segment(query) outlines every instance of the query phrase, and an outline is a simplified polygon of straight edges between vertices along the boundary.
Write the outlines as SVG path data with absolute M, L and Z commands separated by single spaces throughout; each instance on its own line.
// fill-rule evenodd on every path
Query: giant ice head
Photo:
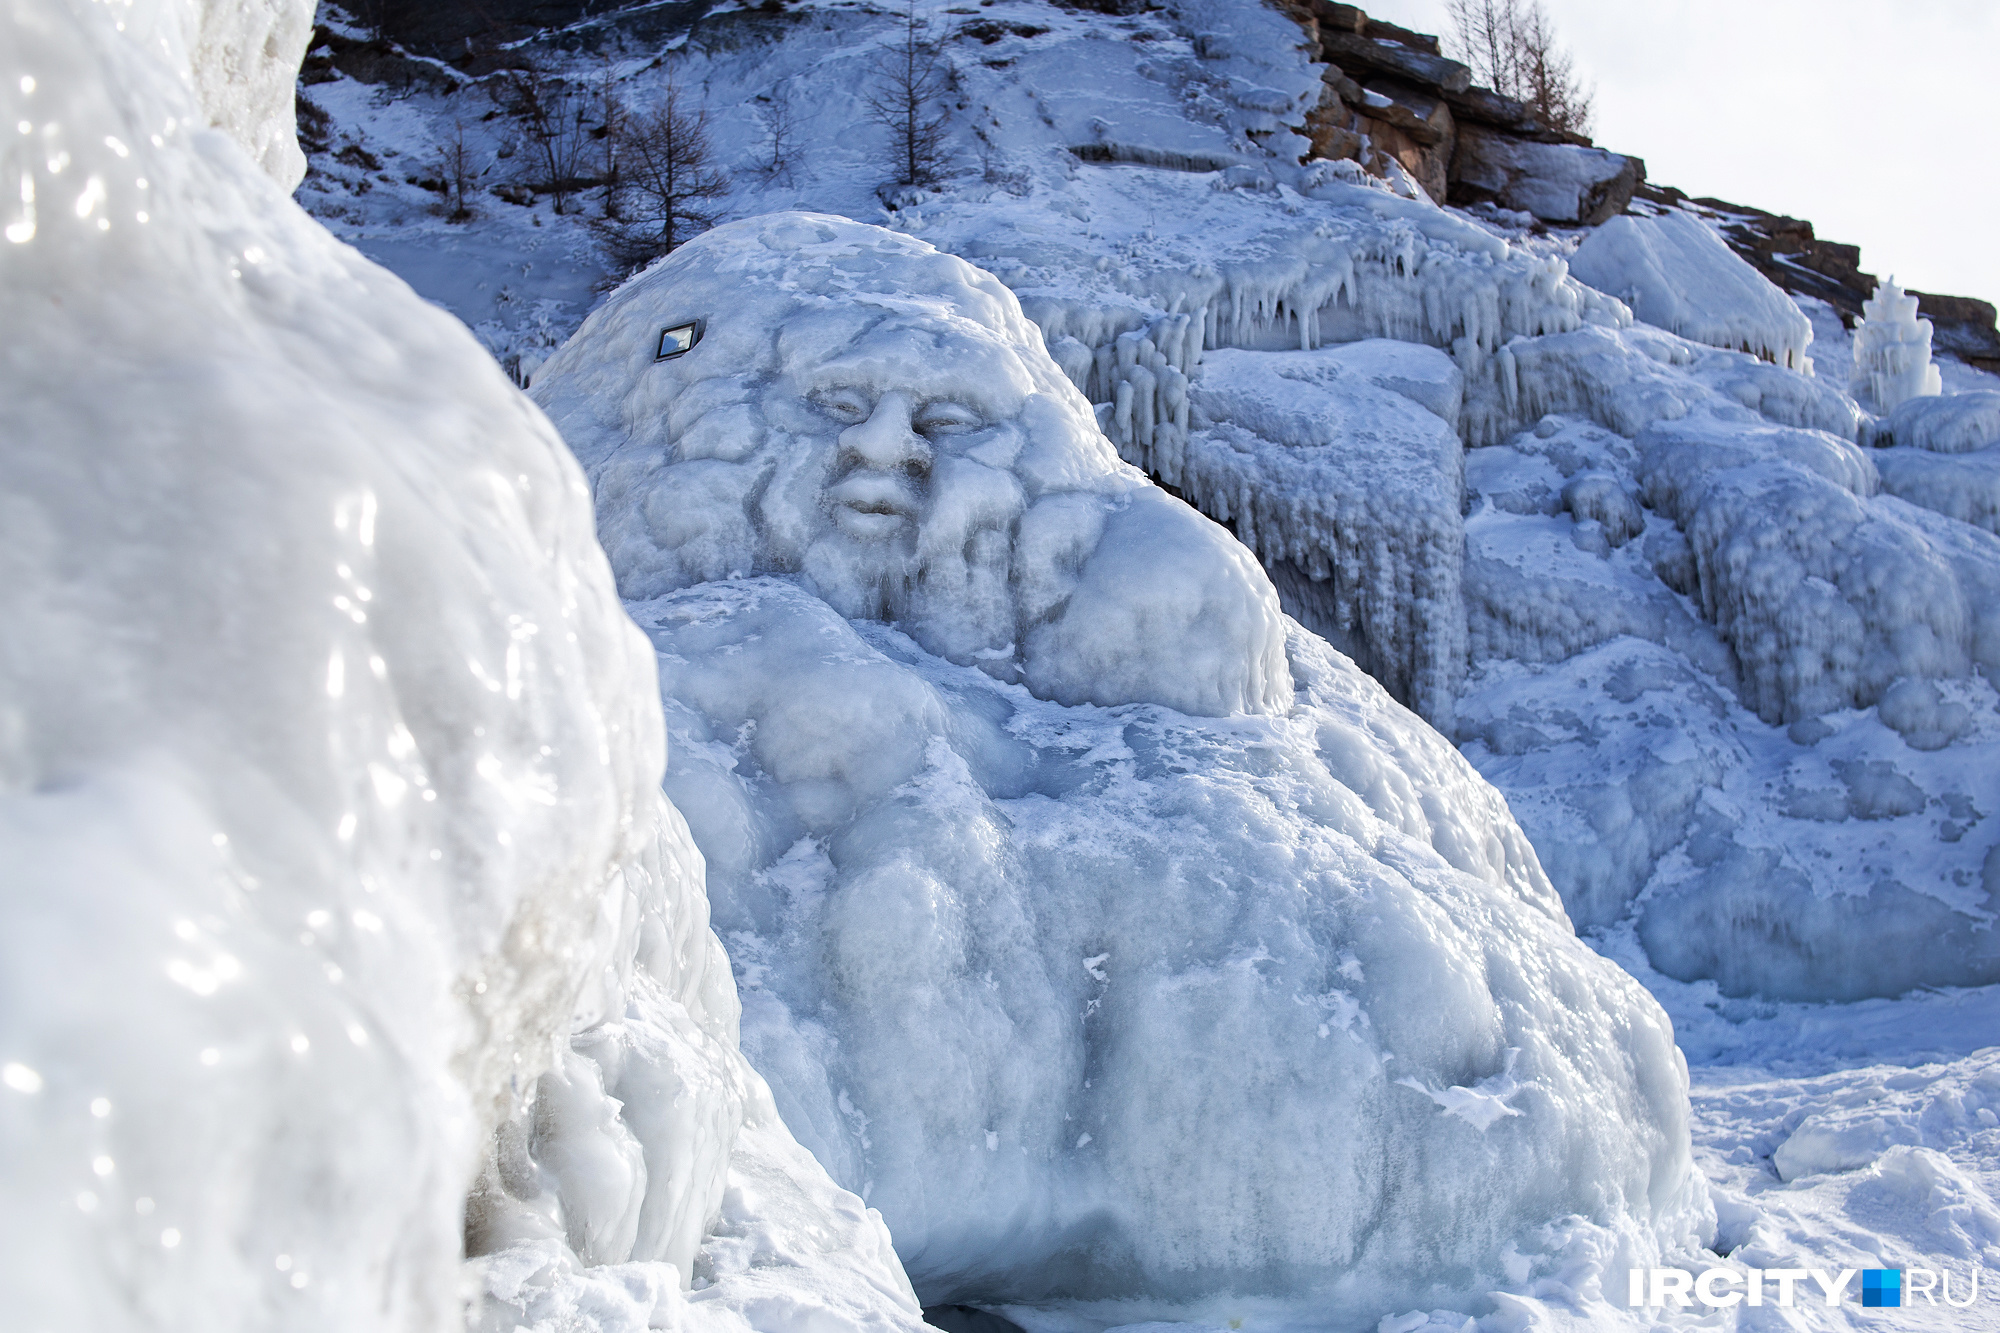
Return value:
M 647 598 L 711 579 L 773 573 L 798 575 L 847 618 L 892 620 L 928 649 L 1065 703 L 1157 702 L 1203 716 L 1284 709 L 1291 699 L 1277 599 L 1253 558 L 1222 529 L 1148 483 L 1115 455 L 1083 397 L 1056 366 L 1008 288 L 965 262 L 898 233 L 825 215 L 782 213 L 728 225 L 700 237 L 623 288 L 536 377 L 534 390 L 593 477 L 601 532 L 627 598 Z M 700 337 L 686 353 L 659 359 L 663 331 L 699 322 Z

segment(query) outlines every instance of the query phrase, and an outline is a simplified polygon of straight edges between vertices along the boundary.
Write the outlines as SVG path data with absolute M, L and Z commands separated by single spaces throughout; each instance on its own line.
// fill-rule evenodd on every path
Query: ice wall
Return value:
M 742 968 L 744 1040 L 792 1127 L 839 1181 L 882 1209 L 926 1302 L 1037 1302 L 1120 1324 L 1155 1317 L 1220 1319 L 1242 1299 L 1276 1317 L 1371 1328 L 1385 1313 L 1489 1288 L 1516 1252 L 1654 1253 L 1709 1224 L 1686 1148 L 1682 1074 L 1659 1013 L 1628 978 L 1581 946 L 1501 802 L 1438 737 L 1313 635 L 1288 632 L 1284 699 L 1225 717 L 1172 702 L 1205 697 L 1219 663 L 1263 651 L 1234 627 L 1272 595 L 1241 545 L 1117 465 L 1066 378 L 997 282 L 910 239 L 821 216 L 781 215 L 718 229 L 624 288 L 541 373 L 534 390 L 564 425 L 597 486 L 600 525 L 658 655 L 676 754 L 666 782 L 708 861 L 717 919 Z M 1027 668 L 975 647 L 923 599 L 848 602 L 843 570 L 932 546 L 936 525 L 988 494 L 1027 496 L 963 549 L 1036 589 L 1056 516 L 1103 514 L 1103 536 L 1063 557 L 1071 601 L 1042 603 L 1122 693 L 1083 702 L 1037 687 L 1033 622 L 999 601 L 996 627 L 1029 641 Z M 1409 449 L 1408 517 L 1456 509 L 1455 370 L 1440 352 L 1362 347 L 1287 354 L 1301 393 L 1352 394 L 1383 420 L 1383 460 Z M 1328 452 L 1299 405 L 1270 399 L 1246 370 L 1270 454 Z M 809 554 L 863 497 L 901 521 L 852 529 L 880 545 Z M 661 329 L 706 320 L 693 351 L 655 363 Z M 1149 664 L 1137 687 L 1114 674 L 1127 653 Z M 1432 559 L 1414 542 L 1403 569 L 1431 577 Z M 1182 468 L 1199 471 L 1197 421 Z
M 1448 729 L 1451 705 L 1464 670 L 1462 451 L 1455 430 L 1461 378 L 1450 358 L 1436 349 L 1386 340 L 1369 340 L 1304 352 L 1256 353 L 1228 350 L 1211 353 L 1195 383 L 1192 408 L 1198 431 L 1176 452 L 1156 448 L 1144 462 L 1150 471 L 1237 534 L 1270 571 L 1288 612 L 1341 649 L 1427 720 Z
M 1749 352 L 1787 368 L 1811 373 L 1806 350 L 1812 339 L 1811 323 L 1790 298 L 1733 252 L 1713 230 L 1685 212 L 1669 211 L 1650 216 L 1626 214 L 1607 219 L 1585 237 L 1568 262 L 1576 278 L 1627 303 L 1637 318 L 1704 344 Z
M 1864 318 L 1855 328 L 1850 393 L 1885 414 L 1911 399 L 1936 396 L 1942 392 L 1941 374 L 1931 361 L 1932 324 L 1917 316 L 1918 300 L 1905 294 L 1892 278 L 1879 285 L 1874 296 L 1863 304 Z
M 681 1302 L 696 1322 L 743 1329 L 773 1295 L 834 1326 L 916 1327 L 916 1311 L 878 1220 L 803 1161 L 735 1047 L 733 986 L 706 920 L 699 855 L 657 788 L 664 747 L 649 653 L 620 610 L 574 460 L 462 327 L 327 235 L 284 199 L 292 70 L 310 7 L 25 1 L 0 16 L 0 104 L 8 125 L 0 266 L 0 436 L 0 616 L 0 855 L 10 878 L 0 942 L 0 1230 L 10 1326 L 78 1329 L 441 1329 L 463 1319 L 466 1198 L 482 1171 L 544 1181 L 539 1256 L 512 1283 L 552 1295 L 557 1274 L 626 1253 L 602 1212 L 636 1213 L 634 1290 L 657 1289 L 630 1327 Z M 596 1094 L 580 1055 L 595 1059 L 628 1108 Z M 767 1253 L 783 1247 L 797 1280 L 773 1292 Z M 684 1298 L 681 1282 L 700 1263 L 711 1286 Z M 639 1089 L 677 1091 L 672 1107 L 641 1105 Z

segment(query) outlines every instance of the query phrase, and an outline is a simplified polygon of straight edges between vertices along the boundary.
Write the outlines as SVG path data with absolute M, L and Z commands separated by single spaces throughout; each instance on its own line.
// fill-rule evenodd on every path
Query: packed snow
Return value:
M 291 83 L 310 10 L 145 2 L 112 8 L 28 0 L 0 22 L 0 102 L 35 152 L 12 155 L 0 288 L 8 319 L 0 416 L 7 652 L 0 659 L 0 857 L 10 877 L 0 955 L 0 1141 L 9 1172 L 0 1207 L 9 1328 L 442 1329 L 465 1316 L 467 1222 L 498 1327 L 585 1287 L 599 1328 L 609 1285 L 631 1313 L 624 1327 L 917 1329 L 920 1315 L 881 1222 L 799 1150 L 737 1046 L 735 983 L 707 920 L 700 853 L 657 787 L 665 753 L 650 651 L 620 609 L 575 460 L 462 326 L 330 237 L 292 204 Z
M 1292 628 L 1262 693 L 1216 708 L 1210 653 L 1255 663 L 1275 597 L 1241 545 L 1122 466 L 1006 289 L 965 263 L 895 233 L 821 216 L 777 214 L 708 232 L 619 291 L 537 375 L 535 387 L 596 483 L 600 520 L 658 657 L 678 757 L 667 784 L 707 856 L 717 925 L 745 967 L 745 1041 L 793 1126 L 837 1179 L 881 1209 L 927 1303 L 1031 1303 L 1104 1321 L 1216 1317 L 1244 1302 L 1272 1316 L 1366 1328 L 1393 1306 L 1462 1302 L 1505 1279 L 1510 1256 L 1580 1245 L 1642 1261 L 1707 1233 L 1706 1197 L 1687 1166 L 1681 1066 L 1651 1000 L 1581 944 L 1497 795 L 1442 741 L 1320 640 Z M 1078 699 L 1034 655 L 1044 625 L 1083 660 L 1157 662 L 1143 673 L 1096 671 L 1097 692 Z M 953 593 L 956 607 L 998 619 L 976 638 L 919 596 L 928 578 L 955 588 L 1011 578 L 1027 607 Z M 1091 516 L 1090 534 L 1046 566 L 1043 507 Z M 995 540 L 940 527 L 975 508 L 958 493 L 1016 497 L 989 520 Z M 691 352 L 656 363 L 659 330 L 696 318 L 705 330 Z M 893 500 L 897 523 L 842 524 L 856 497 Z M 1426 421 L 1441 464 L 1459 452 L 1442 417 L 1381 390 Z M 1379 354 L 1320 374 L 1397 377 L 1398 358 Z M 855 570 L 891 569 L 901 581 L 857 600 Z M 725 448 L 735 477 L 699 483 Z M 1419 360 L 1407 382 L 1451 383 Z

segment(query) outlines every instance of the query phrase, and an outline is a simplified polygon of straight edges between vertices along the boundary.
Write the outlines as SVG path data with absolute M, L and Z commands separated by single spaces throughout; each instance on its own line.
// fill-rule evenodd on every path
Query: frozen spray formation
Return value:
M 1490 1288 L 1510 1251 L 1645 1254 L 1708 1226 L 1681 1119 L 1683 1074 L 1662 1017 L 1636 984 L 1580 944 L 1502 802 L 1445 743 L 1319 640 L 1292 628 L 1284 643 L 1284 694 L 1224 710 L 1167 706 L 1214 698 L 1215 654 L 1258 663 L 1273 596 L 1241 546 L 1122 467 L 1004 287 L 919 241 L 826 216 L 774 215 L 709 232 L 616 293 L 535 382 L 597 484 L 600 525 L 657 651 L 675 749 L 667 786 L 707 857 L 717 924 L 744 968 L 744 1040 L 796 1132 L 838 1179 L 880 1208 L 926 1301 L 1091 1303 L 1113 1322 L 1253 1304 L 1371 1326 L 1386 1312 Z M 1040 684 L 1034 647 L 1053 626 L 1066 654 L 1149 663 L 1079 702 Z M 958 600 L 989 620 L 951 619 L 920 596 L 932 550 L 989 565 L 939 576 L 996 592 Z M 660 330 L 699 318 L 706 331 L 690 353 L 655 364 Z M 993 496 L 986 538 L 947 526 L 973 506 L 956 495 Z M 881 502 L 901 521 L 841 527 L 860 497 Z M 1041 507 L 1063 514 L 1061 559 L 1045 563 Z M 896 490 L 861 471 L 879 456 L 901 469 Z M 1456 440 L 1434 414 L 1428 439 L 1455 460 Z
M 1938 396 L 1942 390 L 1941 374 L 1932 362 L 1932 322 L 1918 317 L 1918 299 L 1905 293 L 1891 278 L 1878 286 L 1874 296 L 1863 304 L 1864 318 L 1855 328 L 1853 369 L 1849 392 L 1886 415 L 1911 399 Z
M 0 856 L 9 877 L 0 952 L 0 1151 L 10 1165 L 0 1215 L 11 1327 L 440 1330 L 463 1318 L 462 1244 L 470 1208 L 490 1290 L 540 1318 L 594 1283 L 593 1307 L 641 1329 L 657 1315 L 690 1326 L 784 1328 L 784 1309 L 817 1327 L 916 1328 L 917 1311 L 879 1222 L 793 1144 L 735 1043 L 735 987 L 707 922 L 699 854 L 657 787 L 664 747 L 650 652 L 620 610 L 575 461 L 463 328 L 308 221 L 259 165 L 293 176 L 291 73 L 309 28 L 310 6 L 27 3 L 0 17 L 0 104 L 10 128 L 0 302 L 8 311 L 0 408 L 0 616 Z M 581 1265 L 639 1259 L 601 1280 Z M 771 1282 L 773 1248 L 793 1267 Z

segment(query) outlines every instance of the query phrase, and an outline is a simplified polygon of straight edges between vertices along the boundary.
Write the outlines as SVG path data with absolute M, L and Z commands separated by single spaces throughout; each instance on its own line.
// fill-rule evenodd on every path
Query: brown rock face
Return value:
M 1388 75 L 1440 93 L 1464 93 L 1470 86 L 1470 69 L 1463 64 L 1411 46 L 1386 42 L 1323 26 L 1321 37 L 1323 58 L 1338 62 L 1343 68 L 1364 70 L 1373 75 Z
M 1577 144 L 1544 142 L 1469 123 L 1458 126 L 1457 149 L 1450 168 L 1450 203 L 1466 205 L 1489 202 L 1528 213 L 1547 223 L 1594 226 L 1625 210 L 1645 173 L 1643 160 Z

